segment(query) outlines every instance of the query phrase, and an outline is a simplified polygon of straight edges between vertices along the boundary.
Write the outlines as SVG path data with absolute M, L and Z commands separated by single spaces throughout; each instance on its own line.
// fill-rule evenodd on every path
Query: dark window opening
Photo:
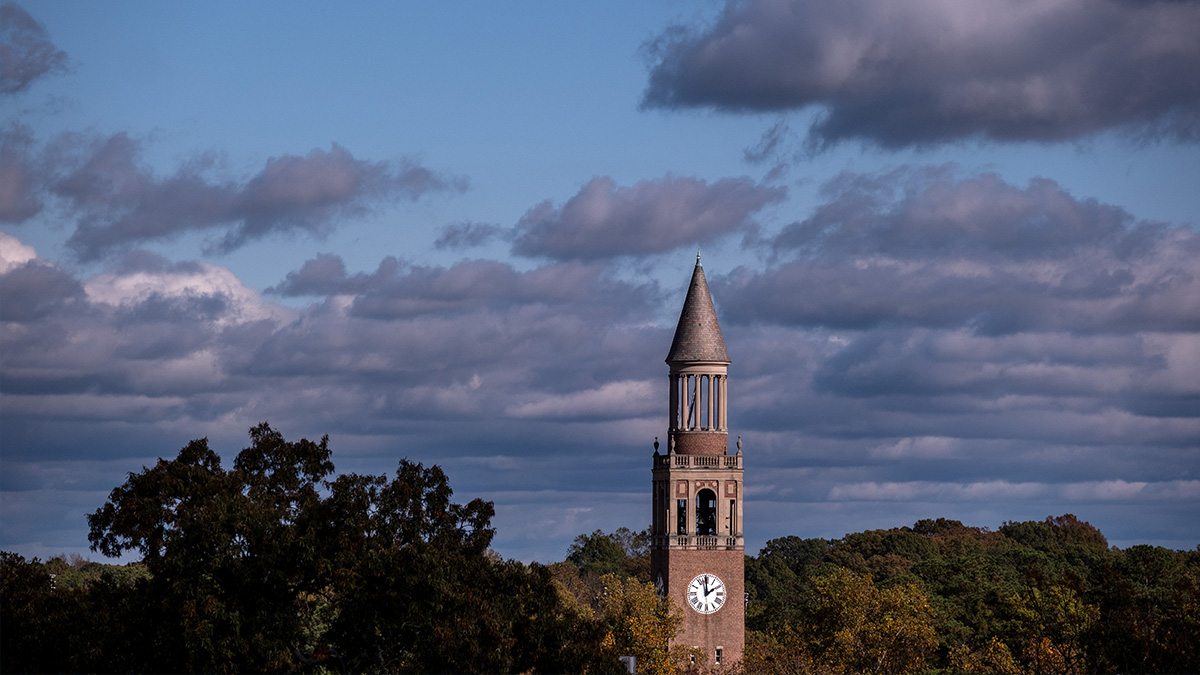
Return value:
M 715 656 L 715 663 L 719 666 L 722 662 L 723 654 L 723 648 L 717 646 Z
M 687 528 L 687 499 L 677 499 L 677 533 L 681 535 L 686 534 Z
M 716 516 L 716 494 L 711 490 L 705 489 L 700 491 L 697 496 L 696 515 L 696 531 L 697 535 L 715 535 L 717 523 Z

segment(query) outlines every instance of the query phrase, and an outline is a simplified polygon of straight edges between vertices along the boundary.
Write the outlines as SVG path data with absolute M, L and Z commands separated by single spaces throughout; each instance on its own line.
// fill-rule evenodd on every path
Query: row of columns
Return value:
M 668 480 L 654 481 L 654 517 L 651 530 L 657 535 L 672 535 L 682 534 L 690 536 L 695 535 L 697 530 L 696 513 L 701 491 L 690 494 L 690 499 L 681 499 L 673 497 Z M 740 536 L 742 525 L 738 508 L 740 500 L 717 497 L 715 505 L 716 529 L 715 536 Z M 685 524 L 684 531 L 679 533 L 677 526 L 681 515 Z M 682 506 L 683 514 L 679 513 Z
M 669 409 L 672 430 L 695 431 L 721 431 L 727 429 L 727 376 L 722 374 L 681 374 L 673 373 L 669 375 L 671 383 Z

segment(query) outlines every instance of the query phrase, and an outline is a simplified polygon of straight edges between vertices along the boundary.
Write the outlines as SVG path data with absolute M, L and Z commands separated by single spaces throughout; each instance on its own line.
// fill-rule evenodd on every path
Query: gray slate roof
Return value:
M 697 260 L 669 353 L 666 359 L 668 363 L 693 361 L 730 362 L 708 286 L 701 264 Z

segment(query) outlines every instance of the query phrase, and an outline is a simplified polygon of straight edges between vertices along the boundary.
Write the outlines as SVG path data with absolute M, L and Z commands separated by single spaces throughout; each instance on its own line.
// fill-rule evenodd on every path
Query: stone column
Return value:
M 712 375 L 705 375 L 708 379 L 708 400 L 704 401 L 708 406 L 708 430 L 711 431 L 717 428 L 713 421 L 713 402 L 714 398 L 713 393 L 713 388 L 717 384 Z

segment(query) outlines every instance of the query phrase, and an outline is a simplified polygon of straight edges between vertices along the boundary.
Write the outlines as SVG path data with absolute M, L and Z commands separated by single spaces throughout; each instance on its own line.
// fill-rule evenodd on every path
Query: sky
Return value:
M 699 249 L 731 357 L 729 428 L 744 439 L 748 553 L 776 536 L 827 537 L 946 516 L 983 528 L 1070 512 L 1102 529 L 1112 545 L 1200 546 L 1200 33 L 1200 3 L 1193 0 L 890 0 L 701 2 L 613 1 L 568 3 L 30 2 L 0 4 L 0 548 L 34 557 L 89 552 L 86 519 L 127 476 L 205 436 L 228 466 L 261 420 L 293 439 L 329 435 L 338 472 L 392 473 L 401 457 L 446 468 L 457 498 L 494 501 L 497 552 L 518 560 L 561 561 L 576 534 L 649 524 L 652 439 L 666 434 L 666 353 Z

